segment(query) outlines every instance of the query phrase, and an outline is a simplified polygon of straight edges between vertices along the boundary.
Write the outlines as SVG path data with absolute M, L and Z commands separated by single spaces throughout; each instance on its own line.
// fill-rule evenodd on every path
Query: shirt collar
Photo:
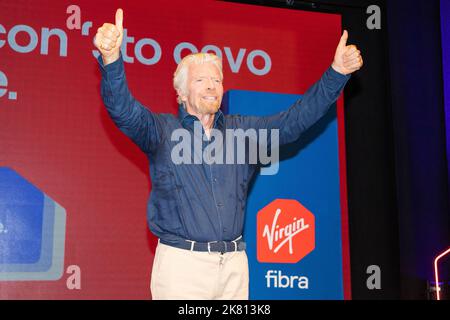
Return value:
M 179 107 L 179 116 L 178 114 L 179 119 L 184 127 L 188 127 L 193 128 L 194 121 L 199 121 L 199 119 L 195 116 L 188 113 L 184 107 L 180 104 Z M 224 115 L 222 111 L 219 109 L 215 114 L 214 119 L 214 123 L 213 128 L 217 128 L 219 129 L 223 128 L 224 119 Z

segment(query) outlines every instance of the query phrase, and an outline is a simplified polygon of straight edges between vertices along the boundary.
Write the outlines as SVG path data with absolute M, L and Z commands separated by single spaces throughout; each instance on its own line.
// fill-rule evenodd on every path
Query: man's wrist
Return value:
M 335 66 L 331 65 L 327 70 L 325 73 L 325 78 L 329 88 L 331 88 L 338 91 L 342 89 L 342 88 L 350 78 L 352 74 L 344 74 L 339 71 L 339 68 L 335 68 Z
M 105 66 L 109 64 L 114 63 L 116 61 L 120 58 L 120 52 L 118 53 L 108 57 L 106 57 L 102 55 L 102 57 L 103 65 Z
M 331 66 L 333 69 L 335 71 L 341 74 L 342 75 L 347 75 L 347 74 L 343 72 L 339 66 L 338 66 L 333 62 Z
M 122 56 L 120 53 L 119 56 L 116 60 L 109 63 L 105 63 L 103 55 L 99 55 L 97 58 L 102 76 L 102 78 L 107 79 L 117 79 L 123 76 L 123 63 Z

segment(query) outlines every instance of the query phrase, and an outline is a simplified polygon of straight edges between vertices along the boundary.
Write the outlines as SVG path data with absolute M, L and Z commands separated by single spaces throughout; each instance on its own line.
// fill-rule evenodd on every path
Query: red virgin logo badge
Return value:
M 315 248 L 315 219 L 313 214 L 296 200 L 286 199 L 276 199 L 258 212 L 257 219 L 257 258 L 259 262 L 280 263 L 297 263 Z

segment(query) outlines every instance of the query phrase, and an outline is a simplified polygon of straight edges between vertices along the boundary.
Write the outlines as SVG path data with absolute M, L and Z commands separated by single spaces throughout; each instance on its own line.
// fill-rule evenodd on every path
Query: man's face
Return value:
M 186 105 L 187 111 L 199 114 L 214 114 L 220 107 L 223 94 L 223 87 L 219 69 L 214 63 L 210 62 L 202 64 L 191 64 L 188 69 L 187 86 L 188 91 L 187 96 L 182 97 Z

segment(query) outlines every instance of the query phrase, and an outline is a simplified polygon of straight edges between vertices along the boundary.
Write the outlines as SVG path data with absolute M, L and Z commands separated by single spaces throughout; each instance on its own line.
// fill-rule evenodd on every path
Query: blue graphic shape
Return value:
M 0 168 L 0 281 L 39 280 L 58 280 L 63 274 L 66 213 L 62 207 L 10 168 Z M 27 233 L 26 237 L 21 234 Z
M 335 104 L 328 113 L 295 142 L 280 148 L 280 160 L 278 173 L 274 175 L 256 175 L 247 202 L 244 235 L 247 246 L 250 274 L 250 299 L 281 299 L 286 300 L 317 299 L 321 300 L 328 299 L 339 300 L 344 298 L 343 285 L 340 189 L 339 180 L 338 136 Z M 315 215 L 315 249 L 297 263 L 261 263 L 257 261 L 257 243 L 256 227 L 258 211 L 277 198 L 297 200 Z M 287 110 L 301 95 L 271 93 L 250 91 L 231 90 L 224 97 L 225 110 L 231 114 L 252 115 L 265 116 Z M 272 280 L 269 287 L 266 275 L 269 270 L 280 271 L 282 278 L 277 288 Z M 308 277 L 308 289 L 298 288 L 298 277 L 291 282 L 291 276 Z M 282 287 L 288 284 L 288 279 L 283 276 L 289 277 L 289 287 Z
M 41 249 L 43 213 L 44 196 L 37 188 L 30 184 L 12 171 L 0 167 L 0 222 L 3 226 L 2 234 L 0 237 L 0 264 L 7 264 L 16 263 L 31 264 L 36 263 L 40 257 Z

